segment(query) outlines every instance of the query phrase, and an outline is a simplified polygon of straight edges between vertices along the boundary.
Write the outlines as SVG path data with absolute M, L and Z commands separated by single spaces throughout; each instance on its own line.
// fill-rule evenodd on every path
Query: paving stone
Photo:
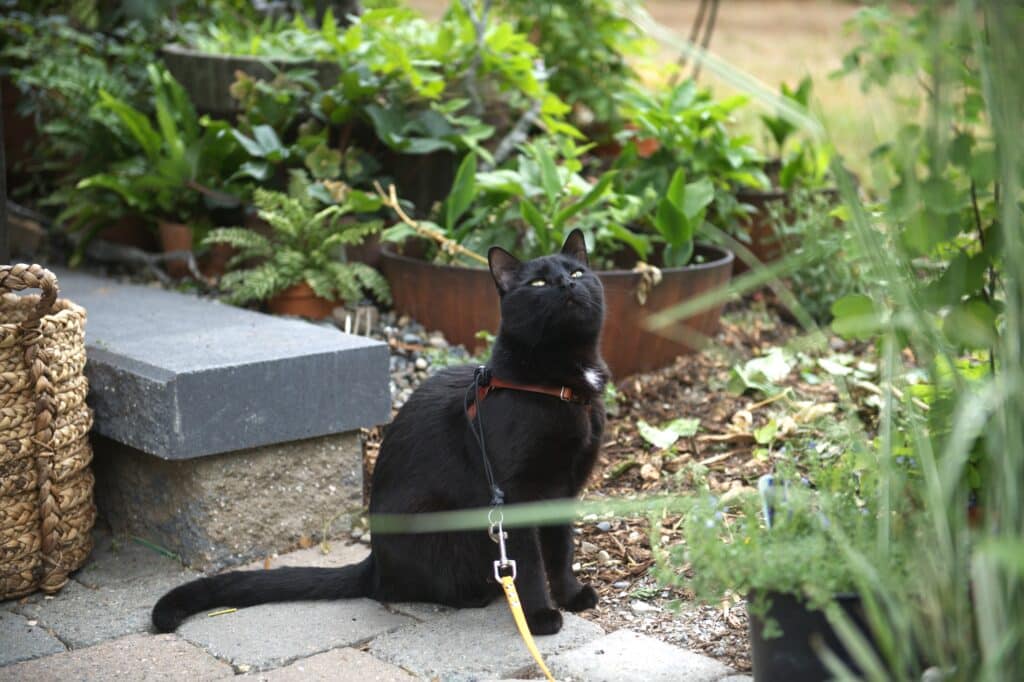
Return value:
M 421 602 L 405 602 L 403 603 L 391 603 L 387 604 L 388 608 L 399 613 L 410 616 L 421 622 L 436 620 L 446 616 L 456 611 L 453 608 L 438 604 Z
M 381 342 L 298 320 L 271 316 L 159 288 L 126 284 L 57 268 L 62 294 L 87 309 L 86 348 L 89 362 L 86 367 L 97 433 L 161 458 L 184 459 L 351 431 L 389 421 L 388 347 Z
M 123 535 L 116 535 L 105 529 L 97 528 L 93 530 L 94 548 L 84 566 L 73 575 L 75 580 L 91 588 L 116 585 L 136 580 L 160 575 L 177 574 L 181 572 L 180 562 L 133 538 Z
M 506 603 L 502 599 L 485 608 L 456 610 L 447 616 L 380 636 L 371 642 L 369 652 L 381 659 L 400 666 L 420 676 L 445 680 L 463 680 L 500 677 L 513 677 L 531 669 L 532 658 L 520 639 Z M 597 625 L 569 613 L 563 613 L 564 625 L 559 634 L 534 638 L 539 649 L 546 656 L 582 645 L 603 635 L 603 630 Z
M 178 633 L 218 658 L 228 661 L 237 669 L 266 670 L 337 647 L 356 644 L 383 633 L 414 622 L 408 617 L 392 613 L 378 603 L 367 599 L 348 599 L 318 602 L 295 602 L 261 605 L 214 617 L 207 617 L 201 614 L 193 617 L 179 628 Z
M 16 614 L 0 610 L 0 667 L 19 662 L 66 651 L 64 645 L 36 623 Z M 0 668 L 0 679 L 6 678 L 6 671 Z
M 157 600 L 168 590 L 199 575 L 180 570 L 131 582 L 117 583 L 92 589 L 74 581 L 70 582 L 53 598 L 35 596 L 26 604 L 17 607 L 21 614 L 40 623 L 73 649 L 83 648 L 111 639 L 130 634 L 149 631 L 150 625 L 150 611 Z
M 307 658 L 301 659 L 285 667 L 265 672 L 242 675 L 242 679 L 254 679 L 269 682 L 301 682 L 312 681 L 335 682 L 339 680 L 349 680 L 363 682 L 412 682 L 415 678 L 409 673 L 396 666 L 383 662 L 364 652 L 350 648 L 339 648 Z
M 39 682 L 68 682 L 73 679 L 102 682 L 117 680 L 144 681 L 211 680 L 222 679 L 233 674 L 231 668 L 174 635 L 160 635 L 136 634 L 86 648 L 37 659 L 0 669 L 0 679 Z
M 239 567 L 243 570 L 247 570 L 296 566 L 329 567 L 341 567 L 362 561 L 371 552 L 368 546 L 357 544 L 346 545 L 343 540 L 328 542 L 328 550 L 325 554 L 319 543 L 312 547 L 279 554 L 275 554 Z
M 628 630 L 619 630 L 582 646 L 552 656 L 546 661 L 554 676 L 561 678 L 567 677 L 595 682 L 618 682 L 622 680 L 643 680 L 647 682 L 674 682 L 681 679 L 690 682 L 716 682 L 734 672 L 718 661 Z

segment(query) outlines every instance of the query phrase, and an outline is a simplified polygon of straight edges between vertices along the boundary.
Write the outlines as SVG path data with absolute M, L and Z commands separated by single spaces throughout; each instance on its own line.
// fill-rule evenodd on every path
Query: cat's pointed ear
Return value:
M 491 273 L 500 293 L 505 293 L 510 289 L 514 282 L 521 263 L 517 258 L 502 248 L 497 246 L 489 248 L 488 255 L 488 260 Z
M 583 233 L 580 229 L 576 228 L 568 236 L 562 248 L 561 253 L 575 259 L 585 265 L 589 265 L 585 240 Z

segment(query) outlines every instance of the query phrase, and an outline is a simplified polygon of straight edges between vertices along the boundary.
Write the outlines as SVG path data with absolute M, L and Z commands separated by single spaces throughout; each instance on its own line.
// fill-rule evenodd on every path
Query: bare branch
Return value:
M 430 230 L 409 216 L 402 208 L 398 199 L 394 185 L 389 185 L 386 193 L 378 182 L 374 180 L 374 186 L 384 206 L 392 209 L 403 223 L 410 227 L 420 235 L 437 242 L 444 251 L 450 255 L 459 254 L 486 265 L 488 264 L 488 260 L 435 230 Z

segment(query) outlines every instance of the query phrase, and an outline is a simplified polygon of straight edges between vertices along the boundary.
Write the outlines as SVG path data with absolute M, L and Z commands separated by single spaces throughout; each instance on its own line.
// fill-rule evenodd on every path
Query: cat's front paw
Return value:
M 569 611 L 574 612 L 578 612 L 593 608 L 598 604 L 598 596 L 595 590 L 590 585 L 580 584 L 578 589 L 572 596 L 558 602 L 560 606 Z
M 532 634 L 537 635 L 545 635 L 554 634 L 560 631 L 563 621 L 561 613 L 555 609 L 544 608 L 533 612 L 526 615 L 527 623 Z

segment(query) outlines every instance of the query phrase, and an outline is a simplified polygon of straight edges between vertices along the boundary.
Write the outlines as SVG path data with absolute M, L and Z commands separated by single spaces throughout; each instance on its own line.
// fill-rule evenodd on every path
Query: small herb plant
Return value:
M 731 228 L 743 214 L 743 209 L 735 195 L 737 190 L 744 187 L 762 189 L 770 185 L 763 169 L 763 161 L 746 135 L 733 135 L 729 129 L 734 112 L 746 103 L 746 97 L 736 96 L 716 101 L 708 90 L 699 88 L 691 79 L 656 93 L 638 85 L 620 96 L 623 114 L 634 126 L 620 133 L 619 138 L 627 146 L 613 167 L 621 169 L 616 189 L 623 193 L 641 195 L 647 187 L 653 187 L 660 196 L 667 191 L 676 170 L 682 168 L 689 178 L 710 178 L 715 188 L 714 215 L 722 228 Z M 640 140 L 657 142 L 656 148 L 641 161 L 637 146 Z
M 768 116 L 764 114 L 759 118 L 768 130 L 774 143 L 779 163 L 777 182 L 782 189 L 791 190 L 797 187 L 819 187 L 825 182 L 831 158 L 831 152 L 828 145 L 816 144 L 809 140 L 804 139 L 788 144 L 797 129 L 791 121 L 780 114 Z M 810 107 L 812 91 L 812 79 L 808 76 L 801 80 L 795 88 L 791 88 L 785 83 L 780 84 L 780 95 L 805 111 Z
M 110 216 L 106 212 L 109 202 L 96 196 L 111 193 L 124 205 L 125 212 L 151 219 L 186 223 L 195 228 L 204 222 L 208 203 L 225 202 L 231 197 L 218 190 L 226 188 L 224 180 L 244 156 L 225 122 L 198 118 L 181 85 L 164 69 L 151 64 L 147 69 L 151 88 L 155 123 L 143 112 L 108 92 L 100 90 L 96 109 L 110 114 L 109 132 L 130 145 L 133 155 L 109 164 L 107 169 L 80 180 L 60 218 L 75 228 L 87 228 L 86 239 L 80 244 L 79 250 Z
M 354 189 L 338 188 L 338 202 L 325 208 L 319 208 L 317 185 L 311 183 L 300 173 L 294 173 L 290 195 L 257 188 L 254 197 L 259 216 L 271 226 L 268 237 L 244 228 L 220 228 L 212 231 L 203 242 L 207 245 L 222 243 L 234 247 L 238 252 L 228 263 L 228 271 L 219 282 L 226 300 L 235 304 L 264 301 L 292 286 L 305 282 L 320 296 L 329 300 L 361 301 L 366 290 L 383 302 L 391 302 L 390 293 L 386 281 L 377 271 L 366 264 L 346 261 L 345 246 L 358 244 L 381 228 L 381 220 L 363 217 L 380 209 L 379 199 Z

